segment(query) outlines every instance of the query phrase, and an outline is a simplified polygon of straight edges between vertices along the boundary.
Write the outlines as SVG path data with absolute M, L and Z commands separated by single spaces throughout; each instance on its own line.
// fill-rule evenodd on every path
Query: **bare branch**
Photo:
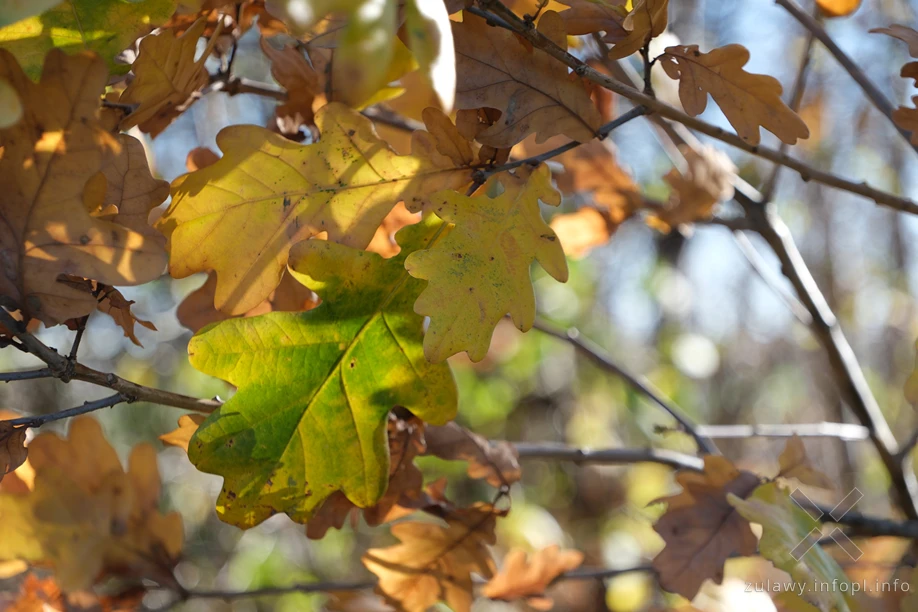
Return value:
M 819 21 L 807 13 L 792 0 L 775 0 L 776 4 L 783 8 L 824 45 L 827 49 L 857 83 L 874 106 L 886 117 L 899 133 L 912 148 L 918 151 L 918 146 L 912 145 L 910 141 L 910 133 L 899 127 L 893 120 L 894 106 L 869 79 L 866 75 L 834 41 L 828 34 Z
M 119 393 L 111 396 L 90 402 L 86 402 L 80 406 L 48 414 L 29 417 L 23 417 L 10 420 L 4 421 L 14 426 L 21 426 L 33 428 L 37 428 L 49 422 L 60 420 L 77 416 L 105 408 L 112 407 L 123 402 L 131 402 L 130 398 L 126 398 Z
M 703 436 L 714 439 L 780 438 L 794 437 L 831 438 L 847 441 L 861 441 L 870 439 L 869 429 L 859 424 L 823 422 L 821 423 L 788 424 L 720 425 L 700 425 L 695 428 Z M 659 428 L 657 432 L 679 431 Z
M 87 382 L 117 391 L 124 401 L 143 401 L 206 413 L 212 412 L 223 403 L 218 399 L 201 399 L 141 385 L 126 380 L 112 373 L 104 373 L 70 360 L 46 345 L 26 330 L 23 325 L 0 307 L 0 324 L 12 332 L 19 342 L 18 346 L 47 363 L 50 375 L 65 382 L 76 380 Z M 16 377 L 15 373 L 6 376 Z
M 495 12 L 507 26 L 537 47 L 572 68 L 575 73 L 602 87 L 629 99 L 655 113 L 684 125 L 689 128 L 749 153 L 796 171 L 804 181 L 813 181 L 865 197 L 879 204 L 901 211 L 918 214 L 918 205 L 915 201 L 870 187 L 866 182 L 857 183 L 817 169 L 797 159 L 765 146 L 749 144 L 737 135 L 690 116 L 678 110 L 599 72 L 555 44 L 496 0 L 479 0 L 480 4 Z
M 650 382 L 642 377 L 630 373 L 616 363 L 607 355 L 596 344 L 581 336 L 579 330 L 572 328 L 565 330 L 539 319 L 534 322 L 533 328 L 567 342 L 601 368 L 624 380 L 631 387 L 648 398 L 672 416 L 696 442 L 700 450 L 706 453 L 717 454 L 718 450 L 712 442 L 697 433 L 695 424 L 683 413 L 679 407 L 663 397 L 660 391 L 654 388 Z
M 5 373 L 0 373 L 0 382 L 10 382 L 54 377 L 50 369 L 46 368 L 40 368 L 42 369 Z

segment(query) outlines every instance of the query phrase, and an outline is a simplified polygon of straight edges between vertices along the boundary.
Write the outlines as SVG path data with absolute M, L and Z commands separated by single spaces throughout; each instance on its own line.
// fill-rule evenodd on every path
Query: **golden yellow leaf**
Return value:
M 280 283 L 291 245 L 326 231 L 329 240 L 360 248 L 366 247 L 386 215 L 400 199 L 417 206 L 432 193 L 445 189 L 458 189 L 471 182 L 469 167 L 457 167 L 451 159 L 437 151 L 439 135 L 421 131 L 414 133 L 412 155 L 398 156 L 377 138 L 368 119 L 340 104 L 332 103 L 317 112 L 316 123 L 323 137 L 318 144 L 302 146 L 257 126 L 232 126 L 221 131 L 216 140 L 225 155 L 213 165 L 178 178 L 172 185 L 173 201 L 157 225 L 169 238 L 170 272 L 179 279 L 199 271 L 214 270 L 217 274 L 215 306 L 227 314 L 242 314 L 263 302 Z
M 528 557 L 524 550 L 515 549 L 508 553 L 500 570 L 482 589 L 482 594 L 488 598 L 510 601 L 525 599 L 528 606 L 538 610 L 550 610 L 553 605 L 552 600 L 544 595 L 545 590 L 559 576 L 580 566 L 584 558 L 583 552 L 567 550 L 563 552 L 556 544 L 540 550 Z
M 665 548 L 653 559 L 653 567 L 658 573 L 660 586 L 668 591 L 680 594 L 690 600 L 694 598 L 704 581 L 710 577 L 717 585 L 723 581 L 723 563 L 733 554 L 750 555 L 755 553 L 757 541 L 748 523 L 728 502 L 728 493 L 743 498 L 748 497 L 761 482 L 756 475 L 736 468 L 723 456 L 707 455 L 704 460 L 704 473 L 679 471 L 675 477 L 684 490 L 680 493 L 657 501 L 668 503 L 667 511 L 653 527 L 666 542 Z
M 821 488 L 830 489 L 834 488 L 833 484 L 827 476 L 814 468 L 811 464 L 805 450 L 803 442 L 799 436 L 795 435 L 788 440 L 784 449 L 779 458 L 779 477 L 794 478 L 804 484 Z
M 652 39 L 665 31 L 668 21 L 668 8 L 669 0 L 635 0 L 633 8 L 623 20 L 621 28 L 626 33 L 620 39 L 617 34 L 611 37 L 607 36 L 607 41 L 615 43 L 609 52 L 609 57 L 613 59 L 620 59 L 628 56 L 636 52 L 646 45 Z
M 161 515 L 158 510 L 160 485 L 155 452 L 150 445 L 142 444 L 133 449 L 126 472 L 96 422 L 87 416 L 72 420 L 68 440 L 49 433 L 37 436 L 29 446 L 30 461 L 35 471 L 34 491 L 23 495 L 0 493 L 0 559 L 19 559 L 49 563 L 54 568 L 57 581 L 64 590 L 87 589 L 101 577 L 114 575 L 167 581 L 182 549 L 183 534 L 181 517 L 176 513 Z
M 733 184 L 737 170 L 731 160 L 723 153 L 711 147 L 701 146 L 692 149 L 685 147 L 681 148 L 687 165 L 682 173 L 675 167 L 665 175 L 664 179 L 672 189 L 665 208 L 647 217 L 647 224 L 667 234 L 674 227 L 709 218 L 718 202 L 732 198 L 734 189 Z
M 484 19 L 465 13 L 462 22 L 452 24 L 455 43 L 459 78 L 456 97 L 456 109 L 494 108 L 502 112 L 500 121 L 476 135 L 479 142 L 498 148 L 508 148 L 521 141 L 530 133 L 536 133 L 538 143 L 556 134 L 563 134 L 581 143 L 593 139 L 601 123 L 601 118 L 581 81 L 569 73 L 566 67 L 546 53 L 528 45 L 514 34 L 503 29 L 490 27 Z M 557 13 L 550 11 L 541 16 L 537 29 L 563 48 L 567 48 L 563 22 Z
M 383 549 L 370 549 L 362 558 L 364 565 L 380 579 L 376 591 L 384 596 L 390 605 L 403 612 L 425 612 L 439 601 L 444 601 L 455 612 L 467 612 L 471 611 L 473 581 L 470 574 L 475 573 L 489 579 L 493 575 L 495 567 L 487 546 L 495 542 L 494 530 L 497 513 L 490 506 L 479 504 L 462 515 L 455 514 L 449 517 L 445 527 L 434 523 L 406 522 L 395 524 L 390 531 L 402 543 Z
M 857 10 L 861 4 L 861 0 L 816 0 L 816 4 L 825 15 L 831 17 L 835 17 L 848 16 Z
M 159 436 L 159 440 L 163 442 L 163 444 L 181 448 L 187 452 L 189 443 L 191 438 L 206 417 L 205 415 L 192 414 L 179 417 L 178 422 L 178 428 L 166 434 Z
M 23 102 L 25 115 L 17 125 L 0 131 L 0 144 L 5 152 L 0 160 L 0 191 L 5 194 L 0 206 L 7 228 L 0 236 L 0 248 L 10 254 L 6 273 L 0 277 L 0 293 L 8 297 L 28 318 L 37 318 L 49 325 L 91 313 L 97 306 L 94 297 L 56 280 L 60 274 L 89 278 L 108 285 L 136 285 L 158 278 L 165 264 L 165 253 L 156 240 L 118 224 L 92 217 L 83 204 L 84 185 L 110 162 L 111 157 L 125 154 L 118 140 L 101 128 L 96 115 L 108 72 L 103 62 L 87 52 L 70 57 L 57 50 L 48 53 L 41 81 L 36 84 L 24 74 L 10 53 L 0 49 L 0 75 L 13 85 Z
M 143 38 L 140 43 L 139 54 L 132 67 L 135 76 L 120 98 L 121 103 L 140 105 L 122 120 L 120 130 L 126 130 L 135 126 L 155 137 L 196 100 L 195 94 L 208 83 L 209 77 L 204 64 L 216 43 L 220 27 L 214 34 L 197 62 L 194 61 L 197 43 L 207 23 L 200 19 L 187 31 L 177 38 L 174 31 L 168 30 Z
M 504 173 L 491 178 L 479 191 L 483 194 L 502 186 L 504 192 L 494 198 L 483 195 L 468 197 L 454 191 L 443 191 L 433 196 L 431 210 L 444 220 L 455 225 L 451 232 L 431 249 L 412 253 L 405 262 L 406 269 L 413 277 L 430 281 L 415 303 L 415 313 L 432 317 L 424 340 L 424 354 L 432 362 L 436 363 L 465 350 L 472 361 L 480 361 L 487 353 L 493 331 L 499 320 L 508 312 L 518 330 L 527 331 L 532 327 L 535 316 L 535 297 L 530 281 L 530 265 L 536 260 L 555 280 L 566 282 L 568 275 L 567 263 L 556 235 L 540 216 L 539 201 L 556 207 L 560 202 L 560 194 L 552 187 L 549 169 L 543 164 L 530 172 L 522 167 L 516 176 Z
M 670 77 L 679 81 L 679 95 L 686 112 L 695 117 L 706 109 L 708 93 L 712 96 L 740 137 L 751 144 L 756 145 L 760 142 L 760 126 L 773 133 L 784 142 L 791 145 L 795 144 L 798 138 L 808 138 L 809 130 L 797 114 L 788 107 L 781 98 L 783 88 L 777 80 L 770 76 L 748 73 L 742 68 L 749 61 L 749 51 L 739 44 L 730 44 L 705 53 L 700 52 L 697 45 L 668 47 L 660 58 L 663 68 Z

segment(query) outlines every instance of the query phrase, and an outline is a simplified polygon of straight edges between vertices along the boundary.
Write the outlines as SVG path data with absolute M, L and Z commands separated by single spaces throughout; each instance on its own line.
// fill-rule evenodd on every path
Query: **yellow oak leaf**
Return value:
M 586 142 L 594 138 L 602 120 L 581 80 L 568 73 L 567 68 L 545 52 L 528 45 L 511 32 L 488 26 L 486 20 L 470 14 L 464 14 L 462 23 L 452 23 L 456 47 L 457 69 L 460 79 L 457 85 L 456 109 L 494 108 L 502 113 L 498 122 L 477 134 L 476 139 L 483 144 L 499 148 L 508 148 L 521 141 L 530 133 L 535 133 L 539 143 L 556 134 L 563 134 L 579 142 Z M 563 48 L 567 48 L 563 20 L 557 13 L 550 11 L 542 15 L 537 29 Z
M 135 447 L 130 456 L 128 470 L 124 470 L 114 450 L 106 440 L 98 423 L 89 416 L 72 420 L 68 438 L 64 440 L 52 433 L 38 435 L 29 446 L 30 462 L 35 471 L 34 488 L 26 494 L 0 493 L 0 560 L 19 559 L 50 564 L 54 569 L 58 582 L 64 590 L 88 589 L 100 578 L 113 575 L 167 581 L 182 549 L 183 533 L 181 517 L 176 513 L 164 515 L 158 511 L 160 484 L 155 451 L 148 443 Z
M 0 275 L 0 292 L 28 318 L 37 318 L 49 325 L 89 314 L 98 304 L 92 295 L 56 281 L 61 274 L 86 278 L 108 285 L 137 285 L 156 279 L 165 267 L 165 253 L 157 240 L 119 224 L 92 217 L 83 202 L 85 184 L 116 157 L 125 154 L 121 142 L 102 128 L 96 116 L 108 73 L 103 61 L 88 53 L 69 56 L 56 49 L 48 54 L 41 80 L 36 84 L 27 77 L 8 51 L 0 49 L 0 78 L 8 79 L 21 97 L 26 114 L 18 124 L 0 131 L 0 143 L 4 152 L 0 161 L 0 190 L 4 195 L 0 207 L 6 228 L 0 235 L 0 251 L 7 253 L 5 274 Z
M 470 612 L 473 598 L 472 572 L 490 579 L 496 568 L 487 546 L 495 543 L 494 531 L 497 514 L 489 505 L 479 504 L 474 507 L 448 517 L 446 527 L 435 523 L 409 522 L 398 523 L 391 528 L 392 534 L 400 540 L 400 544 L 381 549 L 369 549 L 362 559 L 364 565 L 380 579 L 376 590 L 396 609 L 406 612 L 425 612 L 439 601 L 444 601 L 454 612 Z
M 816 3 L 820 10 L 828 17 L 837 17 L 848 16 L 857 10 L 861 4 L 861 0 L 816 0 Z
M 578 567 L 583 562 L 584 556 L 582 552 L 569 550 L 563 551 L 555 544 L 540 550 L 528 557 L 524 550 L 515 549 L 508 553 L 500 570 L 482 589 L 482 594 L 488 598 L 510 601 L 525 599 L 528 606 L 538 610 L 550 610 L 553 606 L 553 601 L 544 595 L 545 590 L 559 576 Z
M 681 493 L 658 500 L 667 503 L 667 511 L 653 526 L 667 544 L 653 560 L 653 567 L 657 571 L 661 587 L 668 591 L 680 594 L 690 600 L 694 598 L 704 581 L 710 577 L 717 585 L 723 581 L 723 564 L 734 553 L 742 556 L 755 554 L 757 541 L 748 523 L 727 500 L 731 494 L 741 499 L 749 497 L 761 481 L 754 473 L 739 470 L 722 456 L 707 455 L 704 460 L 704 472 L 678 471 L 676 479 L 683 489 Z
M 549 168 L 543 164 L 530 172 L 522 168 L 517 175 L 501 174 L 491 178 L 481 189 L 482 195 L 468 197 L 454 191 L 443 191 L 433 196 L 431 210 L 442 219 L 456 226 L 431 249 L 412 253 L 406 261 L 406 268 L 413 277 L 430 281 L 415 303 L 415 313 L 432 317 L 424 341 L 425 357 L 435 363 L 464 350 L 473 361 L 480 361 L 487 353 L 493 331 L 499 320 L 509 312 L 518 330 L 528 331 L 535 321 L 535 301 L 529 271 L 532 261 L 538 261 L 549 274 L 560 282 L 566 282 L 568 275 L 567 263 L 556 235 L 540 216 L 539 201 L 556 207 L 560 202 L 560 194 L 552 187 Z M 499 183 L 504 191 L 494 199 L 483 194 L 498 188 Z
M 207 24 L 202 19 L 176 39 L 174 31 L 168 30 L 143 38 L 140 43 L 139 54 L 132 67 L 135 77 L 120 98 L 120 103 L 140 105 L 122 120 L 120 130 L 126 130 L 136 126 L 155 137 L 196 100 L 195 94 L 208 83 L 209 77 L 205 67 L 205 63 L 218 39 L 220 27 L 214 34 L 197 62 L 194 61 L 197 43 Z
M 668 21 L 668 6 L 669 0 L 636 0 L 631 11 L 627 15 L 622 22 L 622 29 L 626 33 L 621 38 L 615 37 L 607 37 L 614 44 L 608 55 L 613 59 L 620 59 L 628 56 L 636 52 L 646 45 L 652 39 L 665 31 Z
M 712 96 L 740 137 L 756 146 L 760 141 L 760 126 L 773 133 L 785 143 L 791 145 L 795 144 L 798 138 L 808 138 L 809 130 L 801 118 L 785 104 L 781 97 L 783 89 L 780 83 L 771 76 L 748 73 L 743 68 L 750 58 L 748 50 L 740 44 L 730 44 L 702 54 L 697 45 L 667 47 L 659 59 L 668 76 L 679 81 L 679 97 L 687 113 L 695 117 L 706 109 L 708 93 Z
M 169 237 L 170 273 L 179 279 L 204 270 L 216 270 L 215 307 L 230 315 L 242 314 L 263 302 L 280 283 L 291 245 L 326 231 L 328 240 L 359 248 L 367 247 L 385 216 L 399 200 L 418 207 L 432 193 L 445 189 L 459 189 L 471 182 L 470 165 L 458 168 L 453 160 L 438 151 L 440 132 L 414 132 L 411 155 L 399 156 L 375 135 L 370 120 L 338 103 L 331 103 L 318 111 L 315 121 L 322 135 L 319 143 L 305 146 L 294 143 L 261 127 L 240 125 L 223 129 L 216 140 L 225 155 L 212 165 L 176 179 L 172 186 L 172 203 L 156 225 Z

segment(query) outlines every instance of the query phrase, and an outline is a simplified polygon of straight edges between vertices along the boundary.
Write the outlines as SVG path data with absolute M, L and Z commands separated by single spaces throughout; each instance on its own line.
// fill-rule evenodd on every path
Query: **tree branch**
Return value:
M 660 391 L 654 388 L 650 382 L 642 377 L 630 373 L 613 361 L 599 346 L 587 339 L 582 337 L 576 328 L 562 329 L 538 318 L 534 323 L 533 328 L 567 342 L 605 371 L 609 372 L 622 379 L 631 387 L 648 398 L 668 413 L 683 427 L 685 432 L 692 436 L 701 451 L 705 453 L 714 454 L 718 453 L 716 446 L 708 439 L 698 434 L 695 424 L 683 413 L 679 407 L 663 397 Z
M 910 133 L 902 129 L 894 122 L 893 117 L 894 106 L 869 79 L 866 75 L 834 41 L 828 34 L 822 25 L 792 0 L 775 0 L 776 4 L 782 7 L 825 46 L 828 50 L 856 82 L 870 101 L 890 122 L 905 140 L 914 150 L 918 151 L 918 146 L 912 145 L 910 141 Z
M 126 402 L 130 403 L 131 399 L 124 397 L 119 393 L 108 397 L 93 401 L 84 403 L 83 405 L 65 410 L 43 415 L 17 418 L 6 421 L 3 421 L 12 425 L 33 428 L 39 427 L 49 422 L 55 421 L 77 416 L 105 408 L 112 407 L 122 402 Z
M 730 425 L 701 425 L 696 428 L 700 435 L 714 439 L 743 439 L 756 437 L 775 438 L 786 438 L 796 436 L 800 437 L 831 438 L 847 441 L 861 441 L 870 439 L 869 429 L 863 425 L 844 423 L 823 422 L 808 424 L 778 424 Z
M 126 380 L 112 373 L 104 373 L 70 360 L 46 345 L 28 331 L 6 311 L 0 308 L 0 324 L 8 329 L 19 341 L 19 347 L 39 358 L 48 365 L 50 375 L 66 383 L 75 380 L 87 382 L 117 391 L 124 401 L 143 401 L 206 413 L 212 412 L 223 403 L 218 399 L 200 399 L 176 393 L 144 386 Z M 16 373 L 6 375 L 14 380 L 19 380 Z
M 478 0 L 482 6 L 493 11 L 510 30 L 519 34 L 535 46 L 573 69 L 575 73 L 600 86 L 629 99 L 655 113 L 684 125 L 689 128 L 749 153 L 796 171 L 804 181 L 813 181 L 865 197 L 879 204 L 901 211 L 918 214 L 918 203 L 910 199 L 897 196 L 871 187 L 865 182 L 857 183 L 814 168 L 803 162 L 773 149 L 759 145 L 751 145 L 736 135 L 688 115 L 597 71 L 563 49 L 518 17 L 497 0 Z

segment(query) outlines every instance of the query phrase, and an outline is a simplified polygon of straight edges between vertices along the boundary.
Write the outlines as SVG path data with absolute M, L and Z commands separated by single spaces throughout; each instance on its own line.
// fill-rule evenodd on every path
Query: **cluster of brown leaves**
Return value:
M 885 28 L 876 28 L 869 31 L 873 33 L 882 33 L 905 42 L 908 47 L 909 55 L 913 58 L 918 58 L 918 31 L 906 26 L 895 24 Z M 918 146 L 918 108 L 901 107 L 893 111 L 892 119 L 901 129 L 911 132 L 911 143 Z M 905 63 L 900 72 L 900 76 L 909 79 L 914 79 L 918 84 L 918 61 Z M 918 107 L 918 96 L 913 96 L 912 101 Z

